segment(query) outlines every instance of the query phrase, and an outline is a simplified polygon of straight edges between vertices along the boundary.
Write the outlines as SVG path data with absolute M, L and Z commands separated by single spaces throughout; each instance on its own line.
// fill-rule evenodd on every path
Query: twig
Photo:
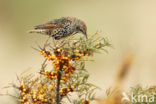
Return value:
M 18 97 L 10 94 L 0 94 L 0 96 L 10 96 L 18 99 Z
M 68 95 L 66 96 L 69 102 L 72 103 L 72 102 L 69 97 Z

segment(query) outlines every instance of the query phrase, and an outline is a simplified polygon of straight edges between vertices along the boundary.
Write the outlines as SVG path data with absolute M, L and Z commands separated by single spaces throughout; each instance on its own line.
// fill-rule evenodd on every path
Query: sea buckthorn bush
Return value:
M 43 57 L 44 61 L 41 66 L 39 73 L 26 74 L 18 76 L 17 77 L 19 83 L 14 83 L 13 86 L 16 90 L 17 94 L 16 96 L 18 104 L 90 104 L 94 99 L 95 95 L 95 91 L 98 87 L 88 82 L 89 74 L 85 67 L 86 60 L 87 61 L 91 61 L 90 57 L 94 56 L 95 53 L 99 53 L 101 51 L 106 51 L 106 47 L 112 46 L 111 45 L 107 40 L 99 35 L 98 33 L 94 34 L 94 35 L 89 37 L 89 39 L 82 38 L 74 39 L 73 37 L 59 41 L 55 41 L 49 44 L 47 40 L 42 48 L 40 45 L 38 49 L 34 48 L 39 51 L 37 52 Z M 51 69 L 47 68 L 47 67 L 50 63 Z

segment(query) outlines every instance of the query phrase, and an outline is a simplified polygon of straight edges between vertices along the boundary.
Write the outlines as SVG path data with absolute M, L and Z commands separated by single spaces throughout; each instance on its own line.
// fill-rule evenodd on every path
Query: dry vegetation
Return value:
M 132 54 L 128 54 L 127 56 L 122 63 L 121 67 L 120 68 L 117 73 L 117 76 L 115 78 L 115 82 L 114 80 L 113 86 L 106 91 L 105 96 L 103 99 L 96 99 L 96 101 L 100 104 L 156 104 L 156 86 L 152 86 L 145 88 L 144 88 L 139 85 L 130 88 L 130 91 L 125 92 L 127 98 L 129 99 L 124 99 L 124 100 L 122 99 L 125 95 L 123 95 L 123 91 L 124 92 L 122 89 L 123 81 L 124 80 L 126 75 L 127 75 L 129 70 L 130 70 L 130 67 L 133 61 L 134 56 Z M 132 98 L 134 97 L 135 99 Z

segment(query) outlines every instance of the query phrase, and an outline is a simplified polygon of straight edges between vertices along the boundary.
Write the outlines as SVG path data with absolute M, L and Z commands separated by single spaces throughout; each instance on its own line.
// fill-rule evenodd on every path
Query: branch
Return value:
M 59 94 L 60 88 L 60 82 L 62 74 L 62 71 L 63 65 L 64 64 L 60 63 L 60 68 L 58 72 L 57 82 L 56 91 L 56 104 L 60 104 L 60 92 Z

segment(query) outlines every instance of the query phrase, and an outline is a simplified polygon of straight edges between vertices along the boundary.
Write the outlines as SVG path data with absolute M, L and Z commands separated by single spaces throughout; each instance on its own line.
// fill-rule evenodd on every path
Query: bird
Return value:
M 87 31 L 87 27 L 85 23 L 86 22 L 84 22 L 81 20 L 75 17 L 60 17 L 62 18 L 55 19 L 46 23 L 39 25 L 35 26 L 34 29 L 29 31 L 29 33 L 38 33 L 47 35 L 52 37 L 53 39 L 58 40 L 59 40 L 66 37 L 79 33 L 82 33 L 86 38 L 87 40 L 88 38 Z

